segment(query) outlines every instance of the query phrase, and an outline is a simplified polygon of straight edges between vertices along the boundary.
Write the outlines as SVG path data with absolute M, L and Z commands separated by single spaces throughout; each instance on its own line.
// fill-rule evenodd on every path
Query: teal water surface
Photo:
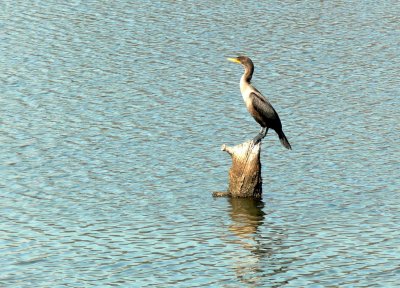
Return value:
M 396 1 L 227 1 L 69 1 L 6 1 L 2 5 L 0 24 L 0 164 L 0 287 L 395 287 L 400 285 L 400 200 L 399 194 L 400 123 L 400 4 Z M 226 189 L 230 158 L 219 150 L 222 144 L 234 145 L 254 137 L 260 128 L 247 112 L 240 95 L 239 84 L 242 68 L 225 60 L 239 54 L 249 55 L 255 63 L 254 85 L 267 96 L 278 112 L 293 150 L 283 149 L 273 131 L 262 143 L 263 181 L 263 200 L 213 199 L 210 193 Z

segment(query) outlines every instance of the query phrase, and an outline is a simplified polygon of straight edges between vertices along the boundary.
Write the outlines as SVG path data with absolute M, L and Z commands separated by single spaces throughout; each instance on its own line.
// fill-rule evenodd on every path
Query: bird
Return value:
M 227 58 L 229 61 L 243 65 L 245 71 L 240 80 L 240 90 L 244 101 L 248 111 L 253 117 L 257 123 L 261 126 L 261 130 L 253 140 L 254 144 L 255 145 L 261 141 L 267 134 L 269 129 L 274 130 L 278 135 L 280 141 L 283 146 L 291 151 L 291 146 L 282 129 L 282 125 L 278 114 L 266 97 L 263 96 L 251 83 L 254 70 L 254 65 L 252 60 L 246 56 L 239 56 L 234 58 Z

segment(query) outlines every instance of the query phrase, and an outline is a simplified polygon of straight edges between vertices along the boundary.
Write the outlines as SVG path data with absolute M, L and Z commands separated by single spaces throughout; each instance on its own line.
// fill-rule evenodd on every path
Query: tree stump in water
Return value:
M 215 192 L 212 196 L 219 197 L 223 196 L 236 197 L 244 197 L 261 198 L 262 194 L 261 164 L 260 160 L 261 142 L 255 145 L 252 140 L 232 147 L 227 146 L 224 144 L 221 149 L 231 155 L 232 159 L 232 165 L 229 172 L 229 187 L 227 192 Z

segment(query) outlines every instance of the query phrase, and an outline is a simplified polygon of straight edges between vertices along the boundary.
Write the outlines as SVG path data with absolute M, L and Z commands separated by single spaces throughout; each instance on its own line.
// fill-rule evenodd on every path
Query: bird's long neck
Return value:
M 245 71 L 241 78 L 240 83 L 240 89 L 242 92 L 242 94 L 245 89 L 250 86 L 250 81 L 251 81 L 254 70 L 254 66 L 252 65 L 246 65 L 245 67 Z

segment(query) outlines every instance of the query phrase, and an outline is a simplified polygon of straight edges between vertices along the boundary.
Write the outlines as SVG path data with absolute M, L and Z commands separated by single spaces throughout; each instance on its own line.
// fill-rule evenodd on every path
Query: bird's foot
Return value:
M 253 139 L 253 145 L 257 145 L 264 137 L 264 134 L 260 134 L 262 133 L 259 134 L 255 137 Z
M 253 140 L 253 145 L 257 145 L 264 137 L 266 137 L 268 130 L 268 128 L 266 127 L 262 127 L 262 128 L 259 133 Z

